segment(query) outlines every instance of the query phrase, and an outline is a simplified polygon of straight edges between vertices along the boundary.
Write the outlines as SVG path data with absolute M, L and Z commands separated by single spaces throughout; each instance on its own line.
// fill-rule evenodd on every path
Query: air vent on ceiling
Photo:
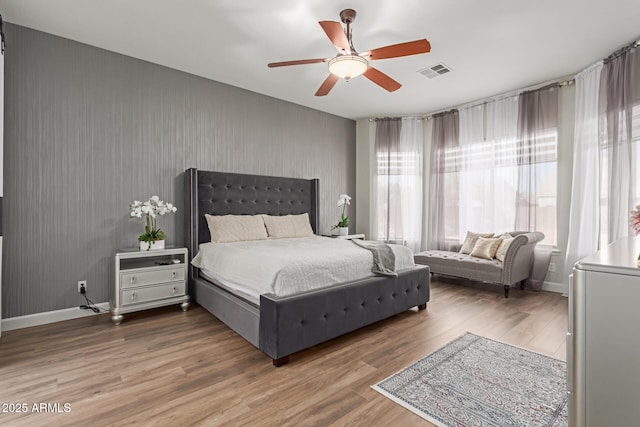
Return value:
M 424 75 L 429 78 L 434 78 L 452 71 L 450 67 L 443 63 L 439 63 L 435 65 L 418 71 L 420 73 Z

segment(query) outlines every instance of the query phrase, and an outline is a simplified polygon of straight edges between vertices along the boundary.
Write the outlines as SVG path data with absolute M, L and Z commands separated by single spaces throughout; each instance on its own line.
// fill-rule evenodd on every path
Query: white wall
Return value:
M 558 232 L 558 246 L 552 255 L 551 262 L 555 264 L 555 272 L 549 272 L 545 280 L 552 285 L 566 282 L 562 276 L 566 251 L 569 223 L 573 152 L 575 96 L 575 86 L 564 86 L 559 89 L 558 154 L 557 222 Z M 374 128 L 368 119 L 359 119 L 356 126 L 356 161 L 357 217 L 358 231 L 370 235 L 371 221 L 371 167 L 369 161 L 373 161 L 374 137 Z M 432 127 L 432 120 L 423 120 L 425 145 L 424 150 L 425 192 L 423 213 L 427 216 L 429 209 L 429 180 L 428 173 L 430 165 L 430 154 Z M 427 239 L 427 229 L 423 226 L 423 246 Z M 562 290 L 558 286 L 556 290 Z

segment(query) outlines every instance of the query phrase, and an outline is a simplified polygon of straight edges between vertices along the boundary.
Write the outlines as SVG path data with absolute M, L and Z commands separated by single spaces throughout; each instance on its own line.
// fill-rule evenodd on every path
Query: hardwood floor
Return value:
M 427 311 L 410 311 L 292 356 L 289 365 L 274 368 L 269 358 L 233 332 L 198 305 L 183 314 L 177 307 L 168 307 L 127 315 L 120 326 L 114 326 L 107 314 L 3 333 L 0 344 L 0 410 L 16 409 L 9 404 L 27 404 L 27 413 L 0 413 L 0 425 L 21 426 L 51 425 L 116 426 L 134 425 L 277 426 L 376 425 L 431 426 L 427 422 L 371 389 L 372 385 L 440 347 L 467 331 L 565 360 L 565 335 L 567 328 L 567 299 L 558 294 L 545 292 L 535 293 L 514 289 L 506 300 L 501 287 L 487 287 L 434 278 Z M 34 404 L 51 403 L 48 412 L 32 412 Z

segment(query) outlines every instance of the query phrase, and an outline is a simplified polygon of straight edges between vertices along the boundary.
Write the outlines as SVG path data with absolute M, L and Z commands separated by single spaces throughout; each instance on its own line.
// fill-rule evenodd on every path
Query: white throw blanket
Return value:
M 317 236 L 301 238 L 277 239 L 227 243 L 205 243 L 200 245 L 200 250 L 191 263 L 195 266 L 202 269 L 225 284 L 235 284 L 253 289 L 257 294 L 271 293 L 281 297 L 373 276 L 373 258 L 371 252 L 355 245 L 351 241 Z M 390 245 L 395 255 L 395 270 L 400 271 L 414 266 L 412 251 L 407 247 L 396 245 Z

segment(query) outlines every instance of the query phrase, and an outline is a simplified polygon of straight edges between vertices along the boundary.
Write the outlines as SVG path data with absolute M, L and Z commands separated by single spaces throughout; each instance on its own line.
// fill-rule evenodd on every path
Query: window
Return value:
M 467 107 L 459 110 L 459 135 L 456 140 L 455 129 L 441 121 L 434 125 L 434 144 L 436 163 L 432 168 L 431 178 L 435 185 L 435 210 L 431 213 L 438 221 L 430 226 L 430 234 L 437 236 L 429 243 L 431 247 L 446 248 L 463 240 L 467 231 L 500 233 L 511 231 L 539 231 L 545 234 L 544 244 L 557 246 L 557 86 L 550 86 L 538 90 L 487 102 L 478 106 Z
M 401 211 L 402 201 L 402 187 L 407 181 L 407 177 L 415 174 L 421 168 L 422 156 L 418 151 L 408 151 L 406 152 L 376 152 L 376 164 L 377 186 L 376 190 L 377 194 L 377 235 L 386 237 L 387 241 L 403 244 L 405 239 L 404 232 L 407 218 L 403 216 Z M 415 176 L 421 180 L 421 176 Z
M 540 231 L 546 234 L 542 244 L 557 245 L 557 131 L 553 130 L 546 134 L 544 142 L 539 144 L 533 163 L 519 165 L 517 150 L 518 142 L 516 138 L 506 141 L 484 141 L 471 143 L 467 146 L 451 148 L 446 151 L 444 186 L 445 190 L 444 214 L 446 239 L 452 241 L 463 241 L 467 230 L 482 232 L 500 232 L 514 230 L 516 218 L 526 218 L 526 229 Z

